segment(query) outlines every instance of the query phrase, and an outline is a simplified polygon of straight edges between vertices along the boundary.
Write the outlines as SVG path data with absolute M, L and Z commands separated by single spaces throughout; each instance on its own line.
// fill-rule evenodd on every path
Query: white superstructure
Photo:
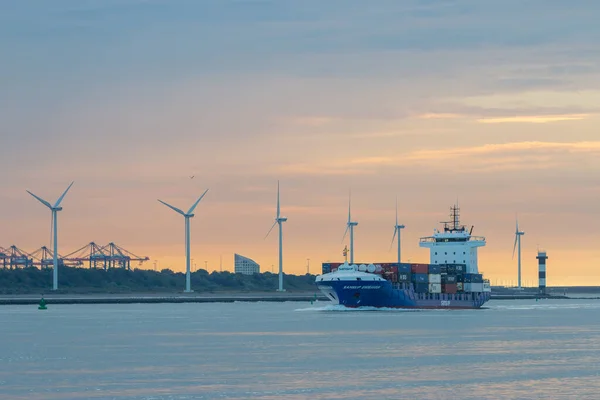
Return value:
M 472 229 L 469 231 L 463 226 L 459 224 L 459 207 L 455 206 L 451 208 L 452 222 L 443 222 L 444 226 L 444 231 L 434 230 L 433 236 L 420 238 L 420 247 L 430 248 L 430 264 L 466 264 L 466 273 L 479 274 L 478 265 L 477 248 L 485 246 L 486 242 L 484 237 L 471 235 Z

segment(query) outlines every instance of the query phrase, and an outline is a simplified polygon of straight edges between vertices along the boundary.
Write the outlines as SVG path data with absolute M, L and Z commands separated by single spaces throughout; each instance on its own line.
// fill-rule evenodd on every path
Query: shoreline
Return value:
M 43 294 L 46 304 L 104 304 L 183 303 L 220 303 L 243 302 L 284 302 L 289 301 L 308 302 L 316 300 L 327 301 L 326 297 L 320 293 L 310 292 L 252 292 L 198 293 L 187 293 L 178 292 L 174 293 L 161 293 L 95 294 Z M 17 295 L 0 295 L 0 305 L 25 305 L 38 304 L 43 295 L 27 294 Z
M 44 294 L 43 298 L 47 304 L 147 304 L 170 303 L 222 303 L 245 302 L 297 302 L 330 301 L 323 294 L 314 292 L 285 292 L 281 293 L 275 292 L 249 292 L 207 293 L 166 293 L 94 294 Z M 553 295 L 540 296 L 524 294 L 492 294 L 491 300 L 543 300 L 548 299 L 553 300 L 557 299 L 568 300 L 599 300 L 600 297 L 553 296 Z M 38 305 L 43 295 L 29 294 L 21 294 L 19 295 L 0 295 L 0 305 Z

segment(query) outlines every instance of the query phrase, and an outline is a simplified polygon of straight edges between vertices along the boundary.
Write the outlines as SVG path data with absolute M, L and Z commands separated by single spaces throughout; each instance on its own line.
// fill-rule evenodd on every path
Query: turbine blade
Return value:
M 274 224 L 273 224 L 264 238 L 265 240 L 269 235 L 270 233 L 273 229 L 277 223 L 277 221 L 275 221 Z
M 514 256 L 517 244 L 518 238 L 518 234 L 517 236 L 516 234 L 515 239 L 513 250 L 512 257 L 514 260 Z
M 276 218 L 280 218 L 280 188 L 279 181 L 278 179 L 277 186 L 277 205 Z
M 43 204 L 49 208 L 52 209 L 52 205 L 50 203 L 34 194 L 31 192 L 27 190 L 27 192 Z
M 185 216 L 185 213 L 181 210 L 167 203 L 162 201 L 163 200 L 158 199 L 159 202 L 170 208 L 180 214 L 184 216 Z
M 190 208 L 187 213 L 188 214 L 192 214 L 194 211 L 196 207 L 202 199 L 206 194 L 208 191 L 208 189 L 205 190 L 205 191 L 197 200 Z
M 391 251 L 394 241 L 394 240 L 396 236 L 396 234 L 398 230 L 397 226 L 396 228 L 395 226 L 394 231 L 391 243 L 390 245 L 390 249 L 389 250 Z
M 344 240 L 349 229 L 350 225 L 347 225 L 347 227 L 344 234 L 342 240 L 342 244 Z
M 63 194 L 59 197 L 54 206 L 55 208 L 58 207 L 73 184 L 75 182 L 73 181 L 67 188 Z

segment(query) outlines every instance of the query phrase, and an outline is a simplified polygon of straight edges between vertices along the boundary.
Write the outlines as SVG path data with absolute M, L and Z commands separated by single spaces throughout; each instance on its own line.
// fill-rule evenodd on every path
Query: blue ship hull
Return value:
M 347 307 L 409 308 L 454 309 L 477 309 L 490 299 L 490 292 L 452 294 L 440 293 L 415 293 L 412 284 L 393 284 L 388 281 L 329 280 L 317 282 L 318 288 L 331 300 Z

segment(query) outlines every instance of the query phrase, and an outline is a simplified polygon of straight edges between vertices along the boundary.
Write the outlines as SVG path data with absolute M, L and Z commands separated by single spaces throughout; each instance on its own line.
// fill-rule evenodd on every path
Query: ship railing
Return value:
M 432 243 L 439 242 L 441 238 L 437 238 L 432 236 L 430 237 L 424 237 L 420 238 L 420 243 Z M 479 236 L 471 236 L 463 240 L 460 241 L 477 241 L 484 242 L 486 241 L 485 237 Z M 448 242 L 452 241 L 452 238 L 445 238 L 443 239 L 447 239 Z

